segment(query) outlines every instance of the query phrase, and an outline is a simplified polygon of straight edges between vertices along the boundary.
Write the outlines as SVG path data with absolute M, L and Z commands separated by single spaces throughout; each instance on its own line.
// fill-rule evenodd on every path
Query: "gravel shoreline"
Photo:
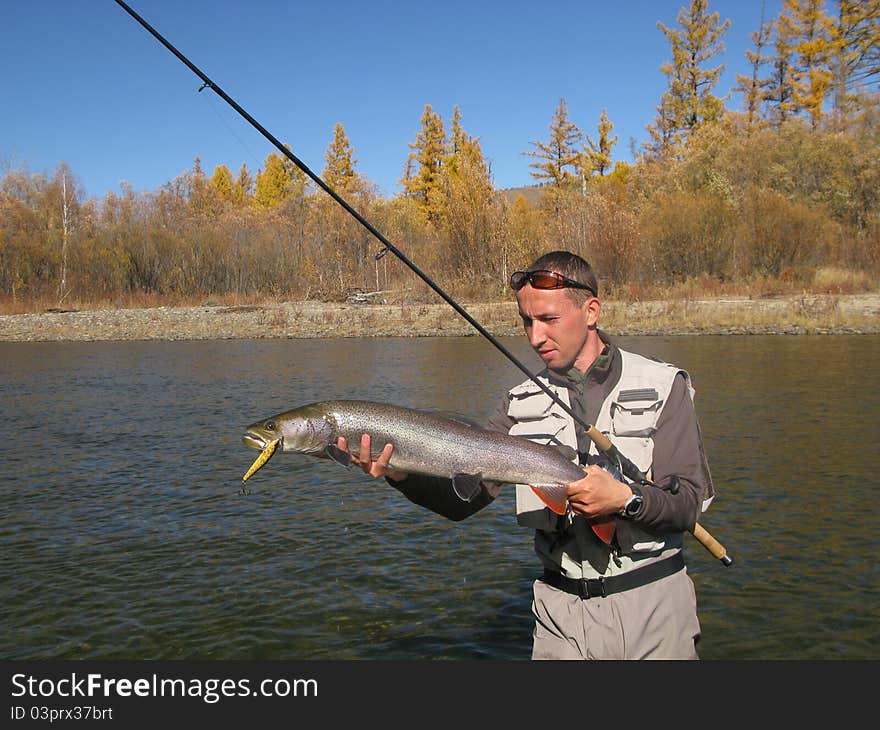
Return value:
M 46 312 L 0 316 L 0 341 L 102 341 L 360 337 L 465 336 L 479 333 L 446 303 L 397 305 L 344 304 L 317 302 L 282 302 L 273 304 L 237 306 L 204 306 Z M 624 303 L 611 301 L 603 303 L 602 327 L 613 335 L 756 334 L 880 334 L 880 294 L 855 295 L 808 295 L 761 299 L 738 298 Z M 522 330 L 515 302 L 461 304 L 487 331 L 499 336 L 521 334 Z

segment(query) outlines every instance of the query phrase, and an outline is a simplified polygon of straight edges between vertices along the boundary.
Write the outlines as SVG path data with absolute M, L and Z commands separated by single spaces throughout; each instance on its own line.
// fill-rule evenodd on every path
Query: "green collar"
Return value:
M 583 391 L 586 381 L 591 379 L 601 383 L 605 380 L 610 372 L 615 348 L 600 329 L 599 335 L 601 340 L 605 345 L 602 351 L 595 359 L 586 372 L 582 372 L 574 366 L 566 373 L 556 373 L 549 371 L 551 381 L 555 379 L 562 385 L 572 385 L 579 391 Z

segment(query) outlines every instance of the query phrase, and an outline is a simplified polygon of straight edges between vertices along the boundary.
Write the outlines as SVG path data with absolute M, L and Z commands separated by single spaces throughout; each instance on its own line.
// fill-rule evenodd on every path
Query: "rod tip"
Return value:
M 725 555 L 720 558 L 720 560 L 724 566 L 728 567 L 733 564 L 733 562 L 732 558 L 731 558 L 725 554 Z

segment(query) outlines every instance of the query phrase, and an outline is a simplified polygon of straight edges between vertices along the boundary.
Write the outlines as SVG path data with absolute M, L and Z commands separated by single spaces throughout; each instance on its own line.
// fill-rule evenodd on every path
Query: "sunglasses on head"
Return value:
M 593 296 L 598 296 L 592 287 L 568 278 L 556 272 L 545 270 L 537 270 L 533 271 L 519 271 L 513 272 L 510 278 L 510 286 L 515 291 L 522 289 L 527 283 L 536 289 L 548 290 L 568 287 L 589 290 Z

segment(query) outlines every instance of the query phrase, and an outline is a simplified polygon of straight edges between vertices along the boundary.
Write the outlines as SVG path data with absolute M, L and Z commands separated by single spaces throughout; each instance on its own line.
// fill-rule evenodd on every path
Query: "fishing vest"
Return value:
M 634 522 L 618 520 L 613 550 L 595 537 L 586 519 L 575 517 L 570 511 L 561 517 L 545 506 L 528 485 L 516 485 L 516 511 L 518 524 L 535 529 L 535 548 L 545 565 L 574 578 L 587 578 L 625 572 L 633 567 L 633 560 L 681 547 L 681 533 L 660 534 L 647 532 Z M 622 360 L 621 376 L 601 407 L 594 426 L 608 437 L 622 453 L 650 478 L 654 450 L 653 433 L 678 373 L 684 374 L 691 399 L 695 393 L 688 374 L 674 366 L 619 349 Z M 574 420 L 537 385 L 530 379 L 510 390 L 508 414 L 516 421 L 508 433 L 544 444 L 567 447 L 575 454 L 573 461 L 577 462 L 578 444 Z M 550 382 L 545 371 L 537 377 L 569 407 L 568 389 Z M 599 455 L 595 445 L 591 443 L 590 454 Z M 702 504 L 703 511 L 708 507 L 711 497 Z

